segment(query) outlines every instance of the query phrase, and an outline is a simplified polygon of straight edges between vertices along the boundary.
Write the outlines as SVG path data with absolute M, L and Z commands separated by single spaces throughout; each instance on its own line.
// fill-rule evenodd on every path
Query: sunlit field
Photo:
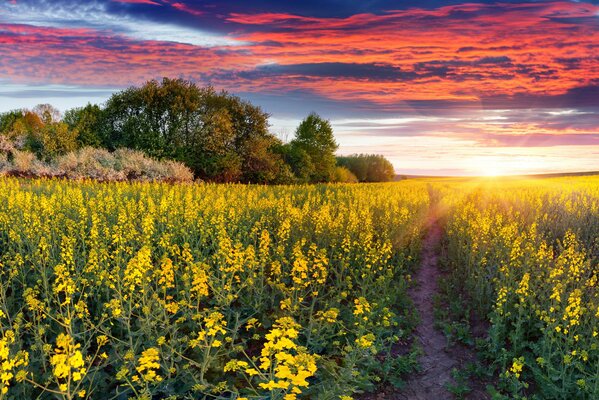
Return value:
M 448 274 L 441 277 L 470 310 L 489 323 L 477 349 L 481 360 L 494 373 L 493 390 L 508 397 L 593 399 L 599 397 L 599 309 L 598 274 L 599 236 L 599 177 L 570 177 L 546 179 L 414 179 L 395 183 L 301 186 L 128 183 L 97 183 L 86 181 L 0 179 L 0 312 L 2 328 L 0 398 L 30 398 L 313 399 L 351 399 L 384 386 L 401 387 L 404 380 L 418 371 L 418 344 L 411 338 L 418 319 L 408 292 L 419 261 L 423 237 L 433 214 L 443 227 L 443 255 Z
M 499 386 L 507 393 L 515 395 L 529 393 L 541 399 L 590 399 L 599 397 L 599 179 L 595 177 L 566 177 L 562 178 L 533 180 L 505 179 L 464 183 L 460 185 L 443 185 L 443 202 L 447 212 L 446 239 L 448 264 L 453 287 L 464 291 L 470 307 L 490 321 L 490 327 L 483 351 L 499 372 Z
M 294 398 L 298 396 L 335 399 L 383 379 L 393 379 L 394 362 L 409 365 L 403 358 L 381 364 L 378 357 L 400 340 L 406 340 L 412 323 L 406 293 L 410 271 L 417 258 L 422 219 L 429 203 L 425 184 L 279 187 L 213 185 L 107 184 L 4 179 L 0 181 L 0 215 L 2 278 L 0 297 L 3 333 L 0 349 L 3 364 L 2 395 L 17 398 L 53 397 L 76 398 L 118 398 L 178 395 L 187 398 Z

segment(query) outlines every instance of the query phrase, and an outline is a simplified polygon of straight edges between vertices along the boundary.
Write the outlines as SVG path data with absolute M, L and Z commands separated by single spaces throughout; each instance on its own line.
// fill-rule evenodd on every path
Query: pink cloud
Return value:
M 359 14 L 344 18 L 318 18 L 276 13 L 254 14 L 231 14 L 227 19 L 241 27 L 232 38 L 238 45 L 206 48 L 178 43 L 134 40 L 93 30 L 45 28 L 5 24 L 0 29 L 0 55 L 3 59 L 0 74 L 16 81 L 111 85 L 127 85 L 163 75 L 187 77 L 233 90 L 262 93 L 302 90 L 335 100 L 370 101 L 384 106 L 412 100 L 463 100 L 474 101 L 483 96 L 510 96 L 523 93 L 542 96 L 562 94 L 573 88 L 591 85 L 599 81 L 599 38 L 596 22 L 599 7 L 589 3 L 550 2 L 540 3 L 491 5 L 477 4 L 454 5 L 431 10 L 417 9 L 391 11 L 381 15 Z M 305 73 L 294 65 L 310 65 L 315 69 L 331 63 L 354 65 L 358 64 L 398 71 L 395 78 L 378 79 L 376 75 L 327 74 Z M 282 73 L 264 73 L 260 66 L 269 64 L 279 66 Z M 185 12 L 202 13 L 176 1 L 172 6 Z M 150 0 L 120 0 L 131 2 L 146 2 Z M 257 28 L 243 29 L 250 24 Z
M 205 14 L 201 11 L 192 8 L 183 3 L 179 2 L 174 2 L 170 5 L 174 8 L 180 11 L 197 16 L 198 16 Z

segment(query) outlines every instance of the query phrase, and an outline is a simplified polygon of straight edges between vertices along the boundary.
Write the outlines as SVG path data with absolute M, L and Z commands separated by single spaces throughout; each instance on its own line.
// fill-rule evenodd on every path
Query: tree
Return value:
M 342 157 L 337 157 L 337 161 L 338 165 L 348 168 L 357 178 L 361 182 L 384 182 L 393 180 L 395 173 L 393 166 L 390 162 L 381 155 L 374 155 L 361 154 L 357 155 L 354 155 Z
M 13 130 L 13 127 L 16 121 L 22 118 L 24 114 L 23 110 L 11 110 L 11 111 L 0 113 L 0 134 L 6 135 Z
M 48 104 L 37 105 L 32 111 L 23 110 L 21 111 L 14 111 L 4 114 L 0 117 L 0 121 L 2 128 L 2 133 L 17 147 L 34 153 L 40 158 L 48 160 L 77 148 L 77 131 L 70 129 L 68 124 L 59 121 L 60 113 L 52 106 Z
M 280 154 L 285 163 L 290 169 L 293 175 L 292 183 L 309 183 L 314 171 L 314 167 L 311 158 L 305 150 L 297 146 L 293 146 L 290 142 L 289 144 L 284 144 L 277 147 L 276 152 Z
M 179 155 L 178 159 L 182 161 L 193 170 L 199 178 L 223 182 L 238 181 L 241 175 L 241 157 L 234 151 L 233 144 L 235 135 L 229 112 L 225 109 L 218 109 L 209 111 L 199 117 L 199 124 L 184 137 L 181 143 L 190 143 L 186 148 L 174 149 Z
M 53 106 L 49 104 L 37 104 L 31 111 L 36 114 L 44 124 L 50 124 L 55 122 L 59 122 L 61 118 L 61 112 Z
M 358 180 L 354 174 L 348 169 L 344 167 L 337 166 L 335 169 L 334 177 L 333 181 L 339 183 L 356 183 L 359 181 Z
M 63 122 L 47 123 L 39 130 L 32 133 L 28 141 L 30 149 L 36 153 L 38 157 L 49 161 L 58 156 L 77 149 L 77 132 L 70 129 L 66 123 Z
M 103 111 L 99 130 L 103 145 L 111 149 L 126 147 L 145 151 L 152 157 L 173 159 L 184 162 L 199 178 L 224 182 L 237 181 L 270 183 L 280 179 L 278 163 L 282 160 L 273 150 L 278 144 L 277 138 L 268 132 L 268 115 L 262 109 L 226 92 L 217 92 L 211 87 L 201 88 L 186 80 L 165 78 L 160 82 L 152 80 L 140 87 L 132 87 L 113 95 L 107 102 Z
M 296 148 L 295 152 L 304 151 L 309 157 L 313 167 L 310 177 L 310 182 L 328 182 L 332 180 L 334 176 L 336 162 L 335 155 L 338 146 L 334 138 L 333 131 L 329 121 L 323 119 L 315 113 L 311 113 L 308 117 L 301 122 L 296 131 L 295 136 L 291 143 L 292 147 Z
M 253 136 L 246 139 L 242 145 L 242 153 L 245 157 L 244 161 L 243 182 L 249 182 L 266 184 L 271 183 L 289 183 L 292 174 L 290 169 L 283 159 L 281 155 L 275 152 L 275 148 L 281 146 L 280 142 L 277 138 L 266 136 Z
M 102 115 L 102 109 L 97 105 L 88 103 L 85 107 L 79 107 L 68 110 L 64 113 L 63 120 L 69 127 L 72 130 L 77 132 L 77 143 L 80 148 L 88 146 L 99 147 L 102 145 L 102 141 L 99 132 Z

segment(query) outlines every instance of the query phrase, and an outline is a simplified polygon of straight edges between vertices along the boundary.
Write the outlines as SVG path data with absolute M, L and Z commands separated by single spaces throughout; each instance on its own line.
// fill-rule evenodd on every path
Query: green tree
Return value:
M 62 121 L 68 125 L 70 129 L 77 132 L 77 143 L 79 148 L 88 146 L 99 147 L 102 145 L 102 141 L 99 132 L 102 115 L 102 109 L 97 105 L 88 103 L 85 107 L 81 107 L 70 109 L 65 112 Z
M 253 136 L 244 140 L 241 148 L 241 152 L 244 156 L 244 163 L 243 182 L 264 183 L 289 183 L 293 181 L 293 174 L 281 155 L 275 150 L 283 144 L 276 138 L 268 136 Z
M 333 131 L 329 121 L 323 119 L 315 113 L 311 113 L 308 117 L 303 120 L 298 127 L 295 134 L 295 138 L 291 142 L 291 146 L 297 149 L 296 152 L 303 150 L 310 158 L 313 168 L 310 177 L 310 182 L 328 182 L 333 179 L 336 165 L 335 152 L 338 146 L 334 138 Z
M 303 149 L 290 143 L 278 146 L 276 152 L 280 154 L 285 163 L 290 169 L 293 176 L 291 182 L 298 183 L 309 183 L 314 171 L 314 165 L 308 153 Z
M 395 172 L 392 164 L 381 155 L 376 155 L 360 154 L 358 155 L 354 155 L 341 157 L 337 157 L 337 164 L 350 170 L 357 178 L 361 182 L 384 182 L 393 180 L 395 176 Z
M 77 149 L 77 132 L 70 129 L 66 123 L 62 122 L 55 122 L 46 124 L 39 130 L 32 133 L 29 138 L 30 148 L 35 152 L 38 157 L 49 161 L 58 156 Z
M 8 135 L 13 129 L 15 122 L 23 118 L 24 114 L 23 110 L 11 110 L 11 111 L 0 113 L 0 134 Z
M 196 176 L 205 179 L 224 182 L 237 181 L 272 183 L 280 179 L 281 169 L 277 164 L 281 162 L 280 156 L 273 151 L 279 142 L 268 130 L 268 115 L 262 109 L 226 92 L 217 92 L 211 87 L 201 88 L 186 80 L 165 78 L 160 82 L 153 80 L 140 87 L 132 87 L 113 95 L 107 102 L 103 113 L 99 130 L 103 145 L 111 149 L 125 147 L 142 150 L 153 157 L 175 159 L 183 162 L 193 170 Z

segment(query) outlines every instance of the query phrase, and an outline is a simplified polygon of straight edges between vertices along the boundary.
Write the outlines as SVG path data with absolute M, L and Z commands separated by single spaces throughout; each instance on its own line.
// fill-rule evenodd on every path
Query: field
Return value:
M 530 181 L 518 181 L 502 184 L 467 184 L 455 187 L 446 187 L 448 194 L 457 189 L 466 195 L 447 195 L 448 218 L 446 232 L 450 286 L 467 297 L 469 306 L 478 314 L 487 317 L 491 325 L 483 351 L 500 371 L 500 385 L 505 392 L 513 394 L 532 393 L 539 398 L 554 399 L 599 398 L 599 179 L 595 177 L 571 177 Z
M 454 305 L 463 310 L 462 321 L 475 316 L 487 322 L 486 331 L 476 347 L 481 361 L 493 374 L 491 382 L 496 398 L 510 397 L 591 399 L 599 397 L 599 364 L 598 333 L 599 177 L 569 177 L 533 180 L 497 180 L 417 179 L 385 184 L 298 186 L 73 182 L 61 180 L 0 179 L 0 320 L 2 324 L 0 398 L 281 399 L 348 399 L 389 387 L 401 388 L 419 373 L 420 346 L 414 334 L 420 319 L 410 295 L 430 224 L 443 230 L 440 253 L 445 272 L 439 274 L 444 301 L 436 307 L 439 314 Z M 456 326 L 455 316 L 445 312 L 446 326 Z

